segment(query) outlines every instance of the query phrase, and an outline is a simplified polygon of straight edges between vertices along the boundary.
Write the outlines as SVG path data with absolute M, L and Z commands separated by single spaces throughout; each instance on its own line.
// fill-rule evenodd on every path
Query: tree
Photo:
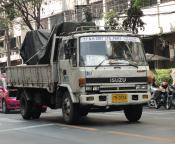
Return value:
M 109 27 L 113 30 L 117 29 L 119 25 L 118 20 L 119 18 L 117 14 L 114 10 L 113 10 L 110 11 L 105 13 L 104 20 L 105 18 L 105 26 Z
M 7 55 L 7 66 L 10 66 L 11 65 L 10 56 L 10 42 L 9 29 L 9 25 L 11 25 L 10 17 L 7 17 L 6 12 L 8 12 L 9 9 L 7 8 L 4 10 L 1 6 L 0 9 L 0 29 L 2 33 L 1 32 L 1 36 L 4 35 L 4 37 L 5 45 L 6 49 L 1 51 L 4 53 L 4 51 Z M 9 12 L 9 16 L 11 15 Z
M 12 20 L 13 19 L 16 17 L 21 17 L 24 22 L 30 30 L 34 30 L 34 26 L 33 28 L 31 21 L 35 21 L 37 29 L 42 28 L 40 16 L 41 11 L 41 7 L 42 3 L 44 0 L 9 0 L 11 1 L 4 0 L 0 0 L 1 9 L 3 9 L 6 13 L 7 17 Z
M 143 13 L 141 9 L 141 0 L 133 0 L 131 1 L 131 5 L 130 7 L 127 11 L 127 18 L 123 21 L 123 25 L 122 23 L 124 29 L 127 30 L 133 31 L 131 32 L 135 34 L 138 33 L 138 28 L 140 28 L 140 30 L 144 30 L 144 24 L 146 24 L 142 21 L 141 17 L 143 16 Z

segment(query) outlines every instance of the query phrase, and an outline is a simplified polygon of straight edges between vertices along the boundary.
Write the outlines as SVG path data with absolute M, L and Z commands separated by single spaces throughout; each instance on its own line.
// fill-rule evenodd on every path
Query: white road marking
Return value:
M 159 112 L 157 111 L 151 112 L 150 112 L 144 111 L 146 112 L 142 112 L 146 114 L 156 115 L 160 115 L 171 114 L 175 114 L 175 111 L 167 111 L 161 112 L 163 111 Z
M 24 127 L 15 128 L 9 129 L 0 130 L 0 134 L 2 132 L 5 132 L 16 131 L 29 129 L 36 128 L 44 127 L 56 125 L 54 124 L 44 124 L 40 125 L 37 125 Z

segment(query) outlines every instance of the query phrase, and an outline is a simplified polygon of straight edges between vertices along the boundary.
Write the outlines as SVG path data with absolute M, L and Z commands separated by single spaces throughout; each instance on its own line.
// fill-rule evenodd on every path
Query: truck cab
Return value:
M 67 87 L 69 91 L 69 94 L 73 103 L 78 103 L 80 108 L 80 114 L 84 115 L 92 111 L 104 111 L 124 110 L 126 116 L 129 121 L 136 121 L 140 119 L 142 112 L 142 106 L 148 102 L 150 98 L 149 87 L 147 79 L 147 73 L 149 69 L 146 61 L 144 52 L 140 38 L 134 35 L 128 33 L 108 32 L 90 32 L 88 33 L 80 33 L 74 34 L 72 38 L 68 39 L 66 38 L 61 42 L 66 42 L 60 50 L 59 59 L 59 66 L 61 75 L 60 79 L 61 87 Z M 71 111 L 69 108 L 70 102 L 65 97 L 65 101 L 63 109 L 63 116 L 67 117 L 71 114 L 65 114 Z

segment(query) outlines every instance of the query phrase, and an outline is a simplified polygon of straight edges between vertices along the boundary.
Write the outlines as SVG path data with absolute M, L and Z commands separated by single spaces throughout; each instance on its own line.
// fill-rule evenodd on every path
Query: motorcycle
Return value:
M 170 90 L 169 91 L 169 87 L 168 82 L 162 82 L 162 84 L 159 88 L 158 93 L 159 94 L 155 95 L 155 108 L 158 109 L 162 106 L 166 107 L 164 108 L 168 110 L 169 109 L 171 109 L 172 103 L 172 94 Z
M 155 94 L 156 96 L 158 92 L 159 94 L 159 88 L 153 86 L 152 85 L 150 90 L 151 92 L 151 98 L 149 102 L 148 101 L 148 106 L 151 108 L 155 108 L 156 103 L 155 98 L 156 97 Z

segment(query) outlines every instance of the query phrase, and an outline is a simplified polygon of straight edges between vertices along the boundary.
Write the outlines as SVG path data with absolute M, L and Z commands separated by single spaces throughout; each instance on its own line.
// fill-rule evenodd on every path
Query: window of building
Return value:
M 157 4 L 157 0 L 143 0 L 142 3 L 142 7 L 152 6 Z
M 106 11 L 115 10 L 113 11 L 119 12 L 123 12 L 128 9 L 128 0 L 106 0 Z
M 103 2 L 101 1 L 97 1 L 99 2 L 95 2 L 91 4 L 91 9 L 92 17 L 95 18 L 101 18 L 103 13 Z
M 73 10 L 66 10 L 68 11 L 64 11 L 64 21 L 66 22 L 70 21 L 74 21 L 75 19 L 75 11 Z
M 173 0 L 160 0 L 161 3 L 167 3 L 165 2 L 175 1 Z
M 16 37 L 14 37 L 10 39 L 10 45 L 11 49 L 17 48 L 16 47 Z
M 56 15 L 55 15 L 51 17 L 50 18 L 50 29 L 51 29 L 56 25 L 54 24 L 59 24 L 63 22 L 64 21 L 63 18 L 63 13 L 61 13 Z
M 76 18 L 78 22 L 79 22 L 85 19 L 84 16 L 84 9 L 88 6 L 84 5 L 77 5 L 76 8 Z

